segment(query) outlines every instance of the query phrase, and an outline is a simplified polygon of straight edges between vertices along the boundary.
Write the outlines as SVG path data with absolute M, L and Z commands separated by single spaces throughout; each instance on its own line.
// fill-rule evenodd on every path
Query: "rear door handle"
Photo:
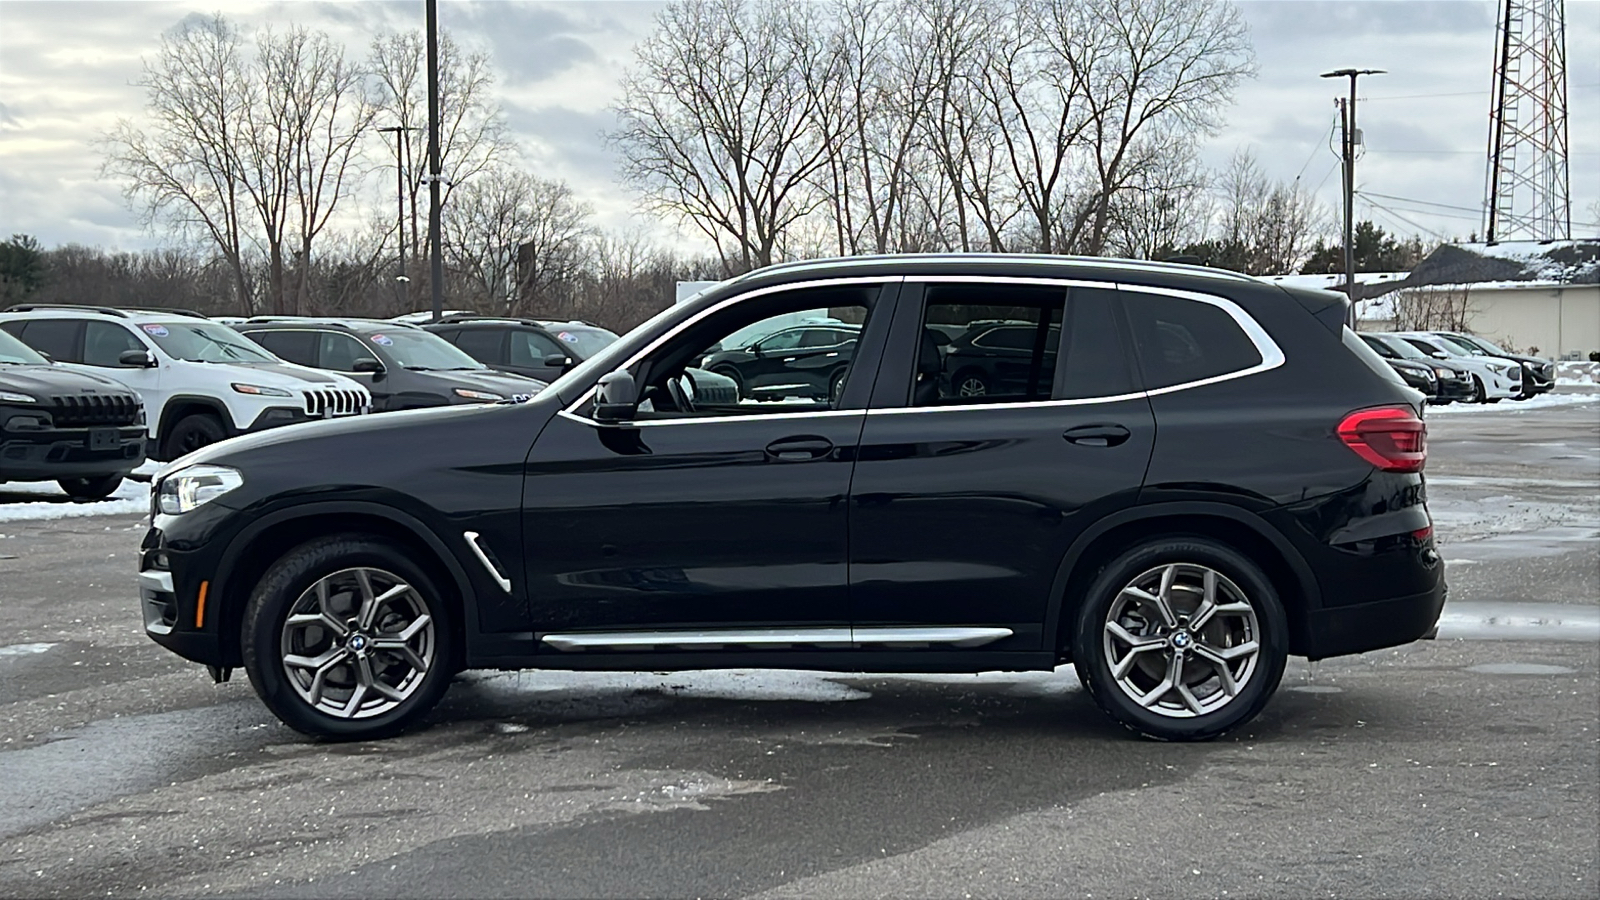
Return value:
M 820 459 L 829 456 L 834 448 L 834 444 L 826 438 L 810 436 L 795 437 L 780 439 L 768 444 L 765 449 L 768 458 L 780 461 L 804 461 Z
M 1063 434 L 1064 439 L 1071 443 L 1084 446 L 1111 447 L 1117 446 L 1127 441 L 1131 436 L 1131 432 L 1123 426 L 1114 424 L 1092 424 L 1069 428 Z

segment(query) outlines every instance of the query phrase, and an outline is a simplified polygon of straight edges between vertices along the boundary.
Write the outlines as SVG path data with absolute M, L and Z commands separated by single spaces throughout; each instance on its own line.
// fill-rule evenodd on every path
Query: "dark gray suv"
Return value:
M 258 317 L 234 327 L 248 338 L 286 361 L 339 373 L 359 381 L 372 392 L 374 412 L 508 400 L 524 401 L 545 388 L 547 382 L 490 369 L 435 335 L 411 325 L 392 322 L 354 319 L 312 319 L 296 317 Z

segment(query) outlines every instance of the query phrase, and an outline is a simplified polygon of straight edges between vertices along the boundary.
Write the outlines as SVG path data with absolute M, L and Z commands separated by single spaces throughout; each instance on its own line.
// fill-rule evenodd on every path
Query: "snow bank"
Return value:
M 1507 399 L 1495 404 L 1454 403 L 1448 406 L 1429 406 L 1426 416 L 1476 414 L 1508 414 L 1543 408 L 1575 406 L 1600 402 L 1600 393 L 1558 393 L 1550 392 L 1522 401 Z
M 73 502 L 54 482 L 24 483 L 8 482 L 0 486 L 0 522 L 27 521 L 40 521 L 88 516 L 142 514 L 148 512 L 150 505 L 150 487 L 148 481 L 137 481 L 130 478 L 125 480 L 108 499 L 92 502 Z M 16 499 L 19 495 L 39 500 Z

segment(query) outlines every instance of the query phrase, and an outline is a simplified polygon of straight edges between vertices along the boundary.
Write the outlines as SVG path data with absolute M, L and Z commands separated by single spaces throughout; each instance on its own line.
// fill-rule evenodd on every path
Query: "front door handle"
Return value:
M 834 444 L 826 438 L 811 436 L 800 436 L 777 440 L 767 445 L 765 451 L 769 459 L 786 462 L 815 460 L 828 457 L 834 449 Z
M 1114 447 L 1126 442 L 1131 436 L 1131 432 L 1123 426 L 1114 424 L 1092 424 L 1069 428 L 1063 434 L 1064 439 L 1073 444 L 1100 447 Z

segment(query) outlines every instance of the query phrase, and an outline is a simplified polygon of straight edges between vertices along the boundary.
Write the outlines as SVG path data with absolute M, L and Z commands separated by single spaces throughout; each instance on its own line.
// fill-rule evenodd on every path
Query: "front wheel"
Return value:
M 303 544 L 277 560 L 260 581 L 245 612 L 242 637 L 243 661 L 252 686 L 263 701 L 286 725 L 311 736 L 340 740 L 370 739 L 391 735 L 412 724 L 438 702 L 451 678 L 451 622 L 443 598 L 426 572 L 397 547 L 378 539 L 359 535 L 342 535 Z
M 111 495 L 122 483 L 124 476 L 120 474 L 72 478 L 58 480 L 58 486 L 75 500 L 101 500 Z
M 1135 547 L 1114 560 L 1096 577 L 1080 609 L 1073 644 L 1074 663 L 1081 681 L 1104 711 L 1132 731 L 1157 740 L 1192 741 L 1213 739 L 1254 718 L 1272 697 L 1284 672 L 1288 643 L 1286 618 L 1275 590 L 1258 566 L 1231 548 L 1199 538 L 1167 538 Z
M 1479 403 L 1483 403 L 1487 401 L 1487 394 L 1485 385 L 1481 378 L 1473 375 L 1474 387 L 1473 402 Z
M 228 436 L 220 419 L 214 415 L 205 413 L 197 413 L 186 416 L 175 423 L 167 435 L 163 444 L 165 461 L 171 461 L 203 447 L 223 440 Z

